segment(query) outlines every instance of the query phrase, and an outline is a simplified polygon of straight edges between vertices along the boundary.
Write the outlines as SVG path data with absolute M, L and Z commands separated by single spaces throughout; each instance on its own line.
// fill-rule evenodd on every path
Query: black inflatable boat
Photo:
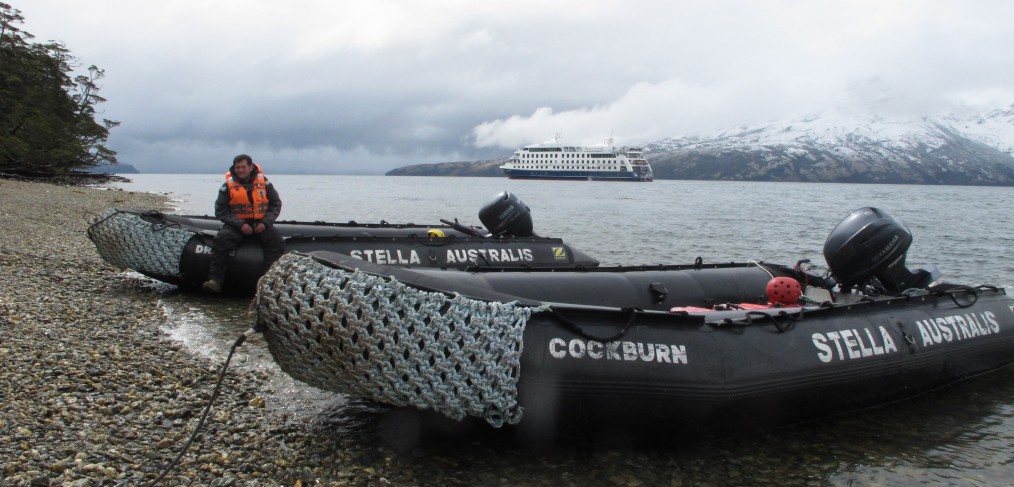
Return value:
M 286 255 L 259 283 L 256 301 L 257 322 L 276 361 L 286 373 L 315 387 L 395 405 L 434 410 L 453 418 L 477 416 L 496 426 L 514 423 L 548 425 L 563 417 L 611 420 L 642 417 L 672 425 L 741 429 L 797 422 L 894 402 L 1005 366 L 1014 361 L 1014 302 L 1001 287 L 942 284 L 935 270 L 908 270 L 904 260 L 912 238 L 906 228 L 881 210 L 865 207 L 849 215 L 830 235 L 823 250 L 830 271 L 819 276 L 799 265 L 782 266 L 759 262 L 566 270 L 477 269 L 464 272 L 395 268 L 325 252 Z
M 540 237 L 534 234 L 529 208 L 514 195 L 504 192 L 479 211 L 480 220 L 489 230 L 444 220 L 438 225 L 392 224 L 385 222 L 371 224 L 279 221 L 274 224 L 284 238 L 287 252 L 333 251 L 374 263 L 399 266 L 447 268 L 484 267 L 494 268 L 523 267 L 573 268 L 598 266 L 598 261 L 556 238 Z M 214 237 L 222 223 L 214 217 L 173 215 L 150 210 L 110 209 L 95 219 L 87 232 L 100 254 L 108 262 L 119 267 L 132 269 L 155 279 L 198 290 L 207 278 Z M 257 281 L 264 272 L 262 248 L 256 239 L 248 239 L 232 253 L 224 285 L 227 293 L 252 295 Z

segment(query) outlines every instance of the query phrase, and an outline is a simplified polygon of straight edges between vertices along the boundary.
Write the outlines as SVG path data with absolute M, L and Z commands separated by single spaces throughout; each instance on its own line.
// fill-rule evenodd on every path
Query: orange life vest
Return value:
M 266 189 L 267 179 L 259 167 L 255 163 L 257 173 L 252 182 L 252 189 L 249 193 L 245 185 L 235 180 L 231 172 L 227 172 L 225 175 L 230 197 L 230 208 L 236 217 L 245 220 L 260 220 L 266 217 L 269 205 Z

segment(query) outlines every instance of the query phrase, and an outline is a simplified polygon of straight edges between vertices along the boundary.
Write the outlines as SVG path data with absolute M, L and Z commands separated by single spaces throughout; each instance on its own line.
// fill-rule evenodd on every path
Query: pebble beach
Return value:
M 201 357 L 182 348 L 161 329 L 166 319 L 158 292 L 152 291 L 142 276 L 114 268 L 102 260 L 85 234 L 92 218 L 111 206 L 170 210 L 168 198 L 163 195 L 0 179 L 0 438 L 0 486 L 51 486 L 146 485 L 174 459 L 193 431 L 217 380 L 225 357 Z M 386 470 L 384 449 L 346 450 L 336 440 L 314 433 L 312 423 L 275 412 L 264 404 L 266 373 L 230 367 L 218 399 L 201 433 L 180 463 L 159 485 L 422 485 L 411 468 Z

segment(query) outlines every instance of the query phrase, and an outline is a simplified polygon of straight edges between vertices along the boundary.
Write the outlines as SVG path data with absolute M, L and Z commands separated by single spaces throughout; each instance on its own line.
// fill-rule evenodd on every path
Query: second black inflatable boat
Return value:
M 478 217 L 486 228 L 444 220 L 435 225 L 375 223 L 371 224 L 279 221 L 274 224 L 284 238 L 287 252 L 332 251 L 379 264 L 412 267 L 455 268 L 478 267 L 499 268 L 522 267 L 575 268 L 598 266 L 598 261 L 558 239 L 534 235 L 530 209 L 514 195 L 505 192 L 481 209 Z M 149 210 L 110 209 L 95 219 L 87 233 L 106 262 L 134 270 L 153 278 L 188 288 L 199 289 L 208 275 L 214 237 L 222 223 L 214 217 L 174 215 Z M 233 294 L 252 295 L 257 281 L 264 272 L 263 253 L 258 240 L 249 238 L 232 253 L 223 289 Z

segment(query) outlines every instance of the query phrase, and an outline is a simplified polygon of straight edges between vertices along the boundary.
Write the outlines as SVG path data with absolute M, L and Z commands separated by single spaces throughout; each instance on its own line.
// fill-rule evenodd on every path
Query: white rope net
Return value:
M 410 406 L 437 411 L 457 420 L 469 415 L 480 417 L 496 427 L 519 422 L 523 413 L 516 398 L 524 327 L 531 314 L 548 308 L 521 307 L 515 303 L 489 302 L 413 288 L 392 278 L 326 266 L 305 255 L 288 254 L 278 261 L 259 282 L 256 300 L 257 325 L 265 330 L 270 352 L 283 370 L 296 379 L 321 389 L 362 397 L 396 406 Z
M 149 275 L 182 277 L 180 260 L 187 242 L 194 236 L 195 232 L 177 227 L 146 221 L 137 214 L 113 209 L 109 209 L 94 220 L 88 231 L 88 235 L 95 245 L 100 256 L 112 265 L 122 268 L 129 268 Z

